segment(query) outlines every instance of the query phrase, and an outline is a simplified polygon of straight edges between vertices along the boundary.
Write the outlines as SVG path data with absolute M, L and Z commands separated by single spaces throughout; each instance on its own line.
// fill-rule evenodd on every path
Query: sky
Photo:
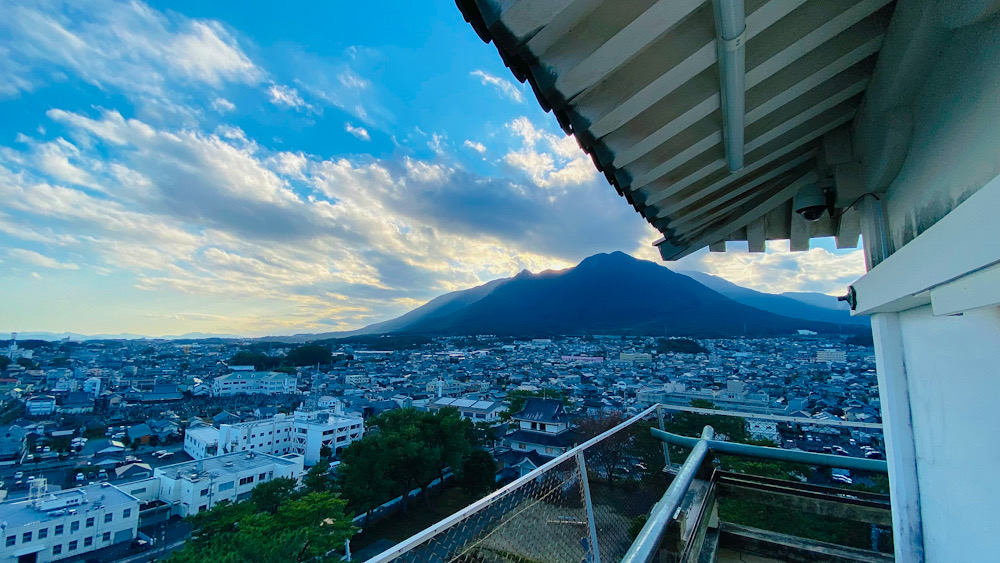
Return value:
M 254 336 L 347 330 L 394 317 L 440 294 L 519 272 L 569 267 L 591 254 L 621 250 L 639 258 L 660 261 L 651 242 L 660 237 L 597 173 L 590 160 L 538 105 L 529 87 L 515 81 L 492 46 L 480 41 L 451 0 L 310 3 L 53 1 L 4 0 L 0 26 L 0 330 L 161 335 L 197 332 Z M 699 252 L 668 267 L 708 272 L 757 290 L 840 293 L 865 270 L 861 250 L 835 250 L 831 240 L 814 241 L 810 252 L 789 253 L 787 243 L 771 243 L 765 254 Z

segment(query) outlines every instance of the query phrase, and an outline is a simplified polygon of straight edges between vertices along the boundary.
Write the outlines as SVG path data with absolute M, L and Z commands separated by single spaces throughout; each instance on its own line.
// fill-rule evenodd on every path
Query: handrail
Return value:
M 712 451 L 721 454 L 768 459 L 822 466 L 876 472 L 887 473 L 887 462 L 883 460 L 878 460 L 784 449 L 772 447 L 751 445 L 709 439 L 707 444 Z M 654 437 L 667 443 L 687 447 L 693 447 L 703 440 L 674 434 L 655 428 L 651 430 Z
M 710 425 L 703 428 L 702 438 L 697 440 L 691 453 L 685 461 L 662 497 L 653 508 L 647 521 L 623 558 L 622 563 L 648 563 L 654 556 L 668 525 L 686 494 L 697 472 L 709 450 L 709 443 L 715 432 Z
M 499 498 L 511 493 L 532 481 L 549 470 L 572 458 L 599 442 L 642 419 L 655 411 L 659 405 L 653 405 L 633 417 L 587 441 L 571 449 L 500 489 L 446 518 L 373 557 L 366 563 L 382 563 L 387 562 L 415 548 L 436 535 L 444 531 L 495 502 Z

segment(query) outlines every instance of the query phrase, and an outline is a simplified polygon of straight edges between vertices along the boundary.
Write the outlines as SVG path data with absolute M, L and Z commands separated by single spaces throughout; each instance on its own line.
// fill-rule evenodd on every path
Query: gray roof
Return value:
M 562 404 L 559 400 L 536 398 L 527 398 L 523 408 L 512 416 L 513 419 L 534 422 L 557 423 L 566 422 Z
M 155 474 L 197 482 L 212 476 L 219 477 L 230 475 L 275 464 L 287 466 L 297 465 L 295 461 L 284 457 L 261 453 L 235 452 L 230 454 L 208 457 L 204 459 L 178 463 L 157 468 Z
M 104 483 L 50 493 L 42 499 L 52 505 L 65 504 L 76 510 L 82 517 L 88 511 L 100 506 L 110 509 L 138 504 L 138 500 L 134 497 L 107 483 Z M 58 515 L 57 510 L 41 510 L 32 505 L 27 499 L 0 503 L 0 521 L 7 523 L 7 529 L 11 530 L 35 522 L 44 522 L 57 519 L 64 519 L 66 514 Z M 62 504 L 58 501 L 68 501 Z

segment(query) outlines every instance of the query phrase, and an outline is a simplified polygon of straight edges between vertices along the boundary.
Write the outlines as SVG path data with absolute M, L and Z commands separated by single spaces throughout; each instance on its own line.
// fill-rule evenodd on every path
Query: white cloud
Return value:
M 509 151 L 504 157 L 504 162 L 513 167 L 526 173 L 537 186 L 545 188 L 561 188 L 580 185 L 594 180 L 598 176 L 592 162 L 579 147 L 573 137 L 555 135 L 536 127 L 527 117 L 520 117 L 507 124 L 507 128 L 522 141 L 520 149 Z
M 264 74 L 242 50 L 234 36 L 217 21 L 188 19 L 175 13 L 164 14 L 139 1 L 91 0 L 83 3 L 41 4 L 30 2 L 7 3 L 4 7 L 5 17 L 0 19 L 0 31 L 10 38 L 0 52 L 0 95 L 15 96 L 31 91 L 46 83 L 65 80 L 65 74 L 70 73 L 102 89 L 116 89 L 155 110 L 159 104 L 178 97 L 177 84 L 198 85 L 216 89 L 230 83 L 257 83 Z
M 211 105 L 214 110 L 221 114 L 227 113 L 235 110 L 236 108 L 235 104 L 224 98 L 220 97 L 213 100 Z
M 470 140 L 465 140 L 463 144 L 466 147 L 481 154 L 485 154 L 486 148 L 484 144 L 478 142 L 474 142 Z
M 7 251 L 8 255 L 12 258 L 20 260 L 36 266 L 52 269 L 72 270 L 76 270 L 80 269 L 79 265 L 72 263 L 66 263 L 60 262 L 52 258 L 31 250 L 14 248 Z
M 349 123 L 345 123 L 345 131 L 351 134 L 359 139 L 366 141 L 370 141 L 370 136 L 368 131 L 363 127 L 359 126 L 355 126 L 348 122 Z
M 297 89 L 284 85 L 272 83 L 267 90 L 268 97 L 272 104 L 281 107 L 285 107 L 295 109 L 311 109 L 310 105 L 306 103 L 299 93 Z
M 520 88 L 512 82 L 506 79 L 493 75 L 482 70 L 476 70 L 470 73 L 473 76 L 479 78 L 482 84 L 491 86 L 502 96 L 519 103 L 524 102 L 524 97 Z
M 724 278 L 738 285 L 770 293 L 795 292 L 815 292 L 842 295 L 848 286 L 865 273 L 864 255 L 861 249 L 835 253 L 820 247 L 814 247 L 807 251 L 790 252 L 788 241 L 769 241 L 766 253 L 750 253 L 745 251 L 745 244 L 729 243 L 730 250 L 724 253 L 701 252 L 677 263 L 677 269 L 688 269 L 701 271 Z

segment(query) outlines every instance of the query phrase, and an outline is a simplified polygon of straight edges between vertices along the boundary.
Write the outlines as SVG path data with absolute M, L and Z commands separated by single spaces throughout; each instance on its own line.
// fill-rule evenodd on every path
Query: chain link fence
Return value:
M 642 526 L 643 520 L 664 490 L 662 445 L 650 436 L 650 427 L 656 423 L 656 411 L 654 406 L 593 438 L 472 505 L 368 561 L 495 563 L 591 563 L 620 561 Z

